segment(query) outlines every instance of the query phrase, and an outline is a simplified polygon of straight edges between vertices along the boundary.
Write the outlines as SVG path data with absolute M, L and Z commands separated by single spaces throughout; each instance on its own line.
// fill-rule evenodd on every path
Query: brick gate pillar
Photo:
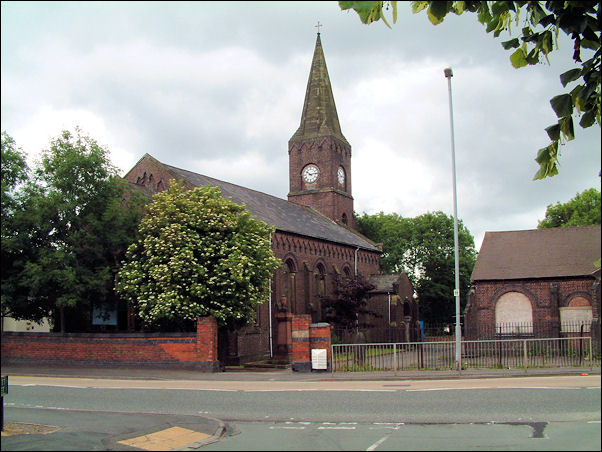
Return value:
M 221 366 L 218 357 L 218 328 L 216 319 L 213 317 L 199 317 L 197 320 L 196 347 L 198 366 L 200 370 L 214 372 L 221 370 Z

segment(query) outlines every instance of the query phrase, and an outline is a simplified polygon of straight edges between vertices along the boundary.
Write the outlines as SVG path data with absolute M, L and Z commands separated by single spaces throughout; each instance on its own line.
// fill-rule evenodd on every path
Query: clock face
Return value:
M 319 170 L 317 166 L 312 164 L 311 164 L 309 165 L 308 165 L 303 169 L 302 174 L 303 180 L 307 183 L 312 183 L 316 181 L 318 179 L 319 175 Z
M 338 182 L 340 185 L 344 185 L 345 179 L 345 173 L 343 168 L 341 167 L 339 167 L 337 171 L 337 178 Z

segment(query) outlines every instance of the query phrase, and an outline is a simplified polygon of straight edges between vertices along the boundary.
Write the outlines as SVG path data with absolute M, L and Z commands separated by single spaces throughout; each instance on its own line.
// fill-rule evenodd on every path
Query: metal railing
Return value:
M 463 338 L 469 340 L 512 339 L 535 338 L 559 338 L 576 336 L 583 337 L 590 336 L 595 322 L 591 321 L 566 321 L 558 321 L 522 322 L 508 322 L 480 325 L 462 325 Z M 333 343 L 395 343 L 424 341 L 425 342 L 455 341 L 455 325 L 450 323 L 444 324 L 434 324 L 424 323 L 421 328 L 416 321 L 413 325 L 404 324 L 397 326 L 379 326 L 352 328 L 332 327 Z
M 522 369 L 526 372 L 530 369 L 568 367 L 583 367 L 592 368 L 601 366 L 600 355 L 592 352 L 592 337 L 578 336 L 580 337 L 537 339 L 533 338 L 494 340 L 462 341 L 462 370 L 477 369 Z M 331 372 L 429 370 L 457 370 L 455 359 L 455 343 L 447 341 L 434 342 L 382 343 L 350 344 L 332 344 L 331 349 Z

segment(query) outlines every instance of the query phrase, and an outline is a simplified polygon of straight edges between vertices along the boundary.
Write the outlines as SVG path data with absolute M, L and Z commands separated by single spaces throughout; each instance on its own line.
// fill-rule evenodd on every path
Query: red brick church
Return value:
M 259 307 L 256 324 L 229 335 L 227 350 L 222 350 L 220 360 L 232 363 L 250 361 L 272 356 L 276 338 L 275 312 L 284 295 L 292 314 L 310 314 L 313 323 L 322 321 L 321 297 L 332 293 L 336 278 L 360 274 L 369 279 L 377 287 L 370 302 L 381 312 L 387 312 L 379 320 L 381 325 L 403 329 L 403 336 L 413 341 L 418 324 L 418 311 L 410 281 L 405 277 L 380 274 L 381 248 L 355 230 L 351 174 L 351 147 L 341 130 L 320 38 L 318 33 L 299 127 L 289 141 L 289 194 L 286 200 L 169 165 L 145 154 L 125 176 L 127 181 L 153 194 L 166 189 L 170 179 L 182 180 L 190 187 L 210 185 L 220 187 L 223 196 L 245 205 L 251 214 L 276 228 L 272 238 L 273 251 L 283 262 L 283 266 L 275 272 L 272 282 L 271 299 Z

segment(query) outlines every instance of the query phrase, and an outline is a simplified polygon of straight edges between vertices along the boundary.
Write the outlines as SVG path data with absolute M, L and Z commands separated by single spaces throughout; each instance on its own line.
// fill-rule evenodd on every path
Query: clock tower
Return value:
M 335 221 L 355 228 L 353 215 L 353 198 L 351 194 L 351 147 L 343 135 L 340 126 L 325 60 L 319 33 L 318 33 L 308 81 L 300 125 L 289 141 L 289 170 L 290 190 L 288 196 L 289 201 L 313 208 Z

